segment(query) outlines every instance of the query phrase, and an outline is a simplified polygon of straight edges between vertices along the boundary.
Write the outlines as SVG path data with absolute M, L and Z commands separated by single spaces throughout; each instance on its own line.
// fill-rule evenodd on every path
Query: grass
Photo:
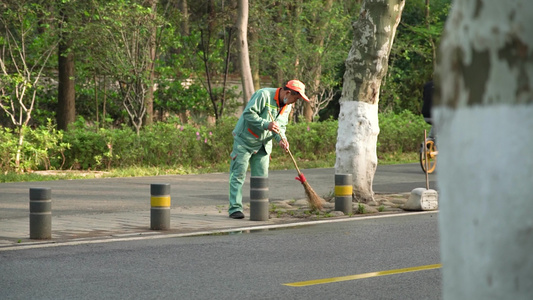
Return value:
M 364 205 L 360 203 L 358 205 L 357 213 L 360 214 L 364 214 L 366 213 L 366 209 Z
M 119 169 L 106 170 L 105 172 L 83 171 L 55 171 L 46 172 L 46 176 L 41 172 L 26 173 L 20 174 L 12 173 L 0 174 L 0 182 L 21 182 L 42 181 L 65 180 L 120 177 L 138 177 L 147 176 L 170 175 L 201 174 L 211 173 L 228 172 L 230 162 L 224 161 L 216 164 L 197 167 L 179 166 L 163 168 L 153 167 L 141 167 L 137 166 Z M 418 161 L 418 151 L 411 153 L 387 153 L 378 155 L 378 163 L 382 165 L 412 163 Z M 317 160 L 296 159 L 299 169 L 324 168 L 333 168 L 335 165 L 335 154 L 330 154 L 325 159 Z M 270 170 L 287 170 L 294 169 L 293 163 L 289 156 L 281 156 L 273 157 L 270 163 Z

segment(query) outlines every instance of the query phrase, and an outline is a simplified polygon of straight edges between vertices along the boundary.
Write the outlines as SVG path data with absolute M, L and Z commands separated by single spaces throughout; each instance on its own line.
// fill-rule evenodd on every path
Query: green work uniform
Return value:
M 242 189 L 246 176 L 249 163 L 251 164 L 251 176 L 268 176 L 269 158 L 272 148 L 272 141 L 273 137 L 278 143 L 282 140 L 286 138 L 285 131 L 292 105 L 282 105 L 284 99 L 280 99 L 280 88 L 264 88 L 255 92 L 252 96 L 238 121 L 235 128 L 232 133 L 234 137 L 233 149 L 231 154 L 230 173 L 229 204 L 229 214 L 243 210 L 242 201 Z M 280 128 L 280 134 L 276 134 L 268 130 L 269 123 L 273 121 L 268 113 L 269 109 Z

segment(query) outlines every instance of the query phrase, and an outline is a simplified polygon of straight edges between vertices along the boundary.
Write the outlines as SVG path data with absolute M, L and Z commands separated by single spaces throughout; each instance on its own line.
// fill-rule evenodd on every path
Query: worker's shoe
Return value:
M 230 216 L 230 218 L 237 219 L 243 219 L 245 217 L 243 213 L 241 211 L 237 211 L 233 213 Z

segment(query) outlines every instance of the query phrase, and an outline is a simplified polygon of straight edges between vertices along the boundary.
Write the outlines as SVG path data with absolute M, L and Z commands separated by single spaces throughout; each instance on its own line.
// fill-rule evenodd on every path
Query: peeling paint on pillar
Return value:
M 531 215 L 533 208 L 531 179 L 533 175 L 533 141 L 530 137 L 533 129 L 533 1 L 529 0 L 455 0 L 440 45 L 440 60 L 437 72 L 436 101 L 433 112 L 435 124 L 438 130 L 439 160 L 438 182 L 440 198 L 439 226 L 441 239 L 441 261 L 443 265 L 443 299 L 530 299 L 533 294 L 533 219 Z

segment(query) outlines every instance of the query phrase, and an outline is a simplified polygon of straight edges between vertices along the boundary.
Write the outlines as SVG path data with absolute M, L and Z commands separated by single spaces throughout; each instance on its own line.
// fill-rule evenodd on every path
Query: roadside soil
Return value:
M 346 215 L 340 211 L 335 211 L 335 197 L 324 199 L 323 209 L 319 211 L 313 211 L 311 210 L 307 199 L 291 200 L 278 201 L 270 203 L 270 218 L 285 218 L 289 217 L 296 218 L 321 219 L 329 217 L 340 217 Z M 376 214 L 385 213 L 403 212 L 402 208 L 409 198 L 410 193 L 403 193 L 401 194 L 374 194 L 374 203 L 363 203 L 353 202 L 352 211 L 352 215 Z

